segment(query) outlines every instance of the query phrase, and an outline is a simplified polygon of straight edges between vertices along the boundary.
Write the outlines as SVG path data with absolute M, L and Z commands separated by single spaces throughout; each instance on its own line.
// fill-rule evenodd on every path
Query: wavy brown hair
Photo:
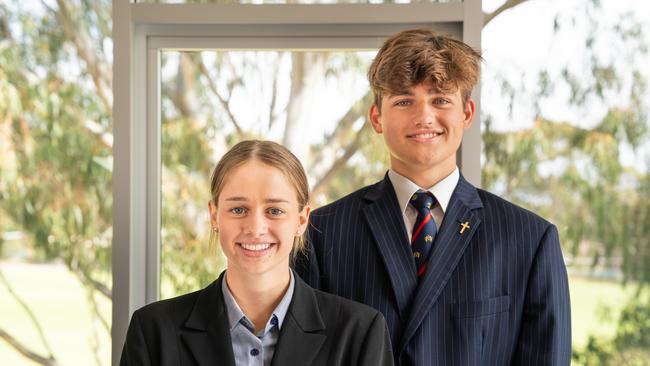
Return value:
M 453 93 L 460 89 L 464 104 L 470 99 L 472 90 L 478 82 L 480 75 L 480 63 L 482 59 L 479 52 L 466 44 L 449 36 L 437 34 L 427 29 L 415 29 L 400 32 L 386 40 L 369 68 L 368 77 L 374 96 L 374 103 L 380 111 L 383 95 L 397 95 L 405 93 L 415 86 L 424 82 L 429 82 L 439 91 L 445 93 Z

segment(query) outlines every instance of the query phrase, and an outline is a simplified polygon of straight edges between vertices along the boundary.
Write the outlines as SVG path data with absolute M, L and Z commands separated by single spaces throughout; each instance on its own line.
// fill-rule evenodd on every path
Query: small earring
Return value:
M 220 232 L 219 231 L 218 227 L 213 227 L 212 230 L 216 233 Z

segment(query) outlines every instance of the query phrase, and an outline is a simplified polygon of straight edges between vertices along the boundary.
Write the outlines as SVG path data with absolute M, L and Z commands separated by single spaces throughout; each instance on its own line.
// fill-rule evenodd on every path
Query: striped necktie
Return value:
M 417 210 L 417 216 L 415 224 L 412 231 L 411 244 L 417 269 L 418 278 L 422 277 L 426 271 L 428 260 L 436 233 L 436 225 L 431 210 L 435 203 L 435 199 L 431 193 L 419 190 L 411 197 L 410 204 Z

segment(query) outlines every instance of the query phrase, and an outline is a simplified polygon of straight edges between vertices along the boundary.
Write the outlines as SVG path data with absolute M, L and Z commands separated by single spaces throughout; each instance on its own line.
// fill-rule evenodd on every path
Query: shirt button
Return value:
M 250 354 L 253 356 L 255 356 L 259 355 L 259 350 L 254 348 L 252 350 L 251 348 Z

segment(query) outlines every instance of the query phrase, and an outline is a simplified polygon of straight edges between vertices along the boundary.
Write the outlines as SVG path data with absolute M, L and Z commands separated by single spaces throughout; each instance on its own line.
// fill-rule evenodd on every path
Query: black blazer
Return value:
M 419 284 L 403 219 L 392 184 L 386 175 L 384 180 L 355 192 L 313 212 L 310 217 L 309 240 L 309 257 L 306 262 L 298 261 L 297 272 L 313 287 L 373 306 L 385 315 L 389 329 L 397 365 L 569 365 L 571 350 L 570 312 L 567 276 L 556 228 L 545 220 L 492 194 L 474 187 L 461 176 L 448 205 L 442 224 L 434 242 L 427 270 Z M 464 222 L 469 226 L 462 231 Z
M 394 365 L 389 337 L 384 318 L 380 313 L 370 307 L 312 289 L 296 275 L 294 294 L 282 326 L 271 365 L 320 365 L 324 366 L 339 365 Z M 132 316 L 120 362 L 120 366 L 141 365 L 204 365 L 208 366 L 235 365 L 226 311 L 221 288 L 223 273 L 218 279 L 202 290 L 171 299 L 155 302 L 136 311 Z

